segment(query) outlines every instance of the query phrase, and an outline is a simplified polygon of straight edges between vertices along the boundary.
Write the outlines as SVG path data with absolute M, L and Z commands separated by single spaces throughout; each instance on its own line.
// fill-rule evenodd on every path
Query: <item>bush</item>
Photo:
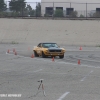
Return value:
M 55 12 L 54 16 L 57 17 L 63 17 L 64 15 L 63 14 L 63 10 L 59 9 L 58 8 Z
M 70 13 L 69 17 L 75 17 L 73 18 L 77 17 L 78 14 L 77 11 L 74 11 Z
M 84 14 L 83 16 L 81 13 L 80 18 L 84 18 Z
M 11 16 L 15 17 L 19 16 L 19 13 L 17 12 L 13 12 L 12 11 Z
M 93 14 L 93 17 L 100 17 L 100 12 L 97 12 Z
M 49 17 L 49 14 L 44 14 L 44 17 Z
M 3 12 L 0 12 L 0 17 L 4 17 Z
M 7 17 L 8 15 L 8 13 L 6 12 L 0 12 L 0 17 Z

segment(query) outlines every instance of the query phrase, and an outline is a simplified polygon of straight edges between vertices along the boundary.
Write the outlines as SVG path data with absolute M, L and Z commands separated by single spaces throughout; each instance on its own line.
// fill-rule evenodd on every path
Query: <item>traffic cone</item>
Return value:
M 28 47 L 28 50 L 30 50 L 30 47 Z
M 8 49 L 7 53 L 9 53 L 11 51 Z
M 32 54 L 31 58 L 34 58 L 34 55 Z
M 15 52 L 15 48 L 14 47 L 13 52 Z
M 82 64 L 81 63 L 79 59 L 78 61 L 78 65 Z
M 82 49 L 81 45 L 79 50 L 83 50 Z
M 17 55 L 17 52 L 16 52 L 13 54 Z
M 52 61 L 54 61 L 54 57 L 53 56 Z

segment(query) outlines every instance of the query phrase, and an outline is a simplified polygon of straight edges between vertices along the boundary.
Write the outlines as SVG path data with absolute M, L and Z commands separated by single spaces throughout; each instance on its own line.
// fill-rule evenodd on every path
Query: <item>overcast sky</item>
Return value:
M 89 1 L 89 2 L 100 2 L 100 0 L 82 0 L 83 1 L 85 2 L 85 1 L 88 2 Z M 41 2 L 41 0 L 25 0 L 26 2 Z M 5 1 L 11 1 L 11 0 L 5 0 Z M 81 0 L 75 0 L 81 2 Z M 71 1 L 71 0 L 66 0 L 66 1 Z M 72 1 L 74 1 L 72 0 Z M 55 1 L 55 0 L 54 0 Z
M 74 0 L 79 2 L 84 1 L 84 2 L 100 2 L 100 0 Z M 27 2 L 41 2 L 41 0 L 26 0 Z M 66 0 L 66 1 L 73 1 L 73 0 Z M 57 1 L 57 0 L 54 0 L 54 1 Z M 51 0 L 50 0 L 51 1 Z M 62 1 L 62 0 L 61 0 Z M 65 0 L 64 0 L 65 1 Z
M 41 2 L 41 0 L 26 0 L 26 2 Z

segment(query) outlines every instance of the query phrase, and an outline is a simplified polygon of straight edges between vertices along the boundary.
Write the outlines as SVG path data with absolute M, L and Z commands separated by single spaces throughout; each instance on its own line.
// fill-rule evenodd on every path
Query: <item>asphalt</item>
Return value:
M 78 50 L 80 49 L 80 47 L 72 46 L 63 46 L 68 51 L 66 51 L 64 59 L 59 59 L 57 56 L 52 62 L 52 58 L 45 58 L 37 57 L 31 58 L 33 45 L 19 44 L 0 44 L 0 100 L 99 100 L 100 96 L 100 88 L 99 90 L 100 84 L 100 48 L 98 47 L 82 47 L 82 50 Z M 39 91 L 39 92 L 36 96 L 40 82 L 37 82 L 41 79 L 43 79 L 43 86 L 40 86 Z M 16 49 L 17 54 L 16 56 L 12 49 Z M 45 92 L 46 96 L 43 95 L 43 87 Z M 78 64 L 78 60 L 80 60 L 80 65 Z M 13 97 L 15 93 L 16 95 L 17 96 Z M 9 50 L 9 53 L 6 52 Z

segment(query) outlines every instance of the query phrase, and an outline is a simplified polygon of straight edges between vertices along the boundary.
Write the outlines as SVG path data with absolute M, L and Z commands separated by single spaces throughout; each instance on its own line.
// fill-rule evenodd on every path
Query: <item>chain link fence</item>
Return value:
M 19 12 L 17 12 L 10 10 L 9 6 L 9 2 L 7 2 L 7 9 L 5 11 L 1 11 L 0 13 L 0 17 L 31 17 L 35 18 L 40 17 L 46 18 L 44 17 L 49 17 L 53 18 L 57 17 L 68 18 L 100 18 L 100 3 L 80 3 L 76 2 L 78 3 L 74 2 L 40 2 L 42 3 L 38 2 L 26 2 L 26 7 L 21 9 Z M 19 6 L 18 4 L 17 6 Z

